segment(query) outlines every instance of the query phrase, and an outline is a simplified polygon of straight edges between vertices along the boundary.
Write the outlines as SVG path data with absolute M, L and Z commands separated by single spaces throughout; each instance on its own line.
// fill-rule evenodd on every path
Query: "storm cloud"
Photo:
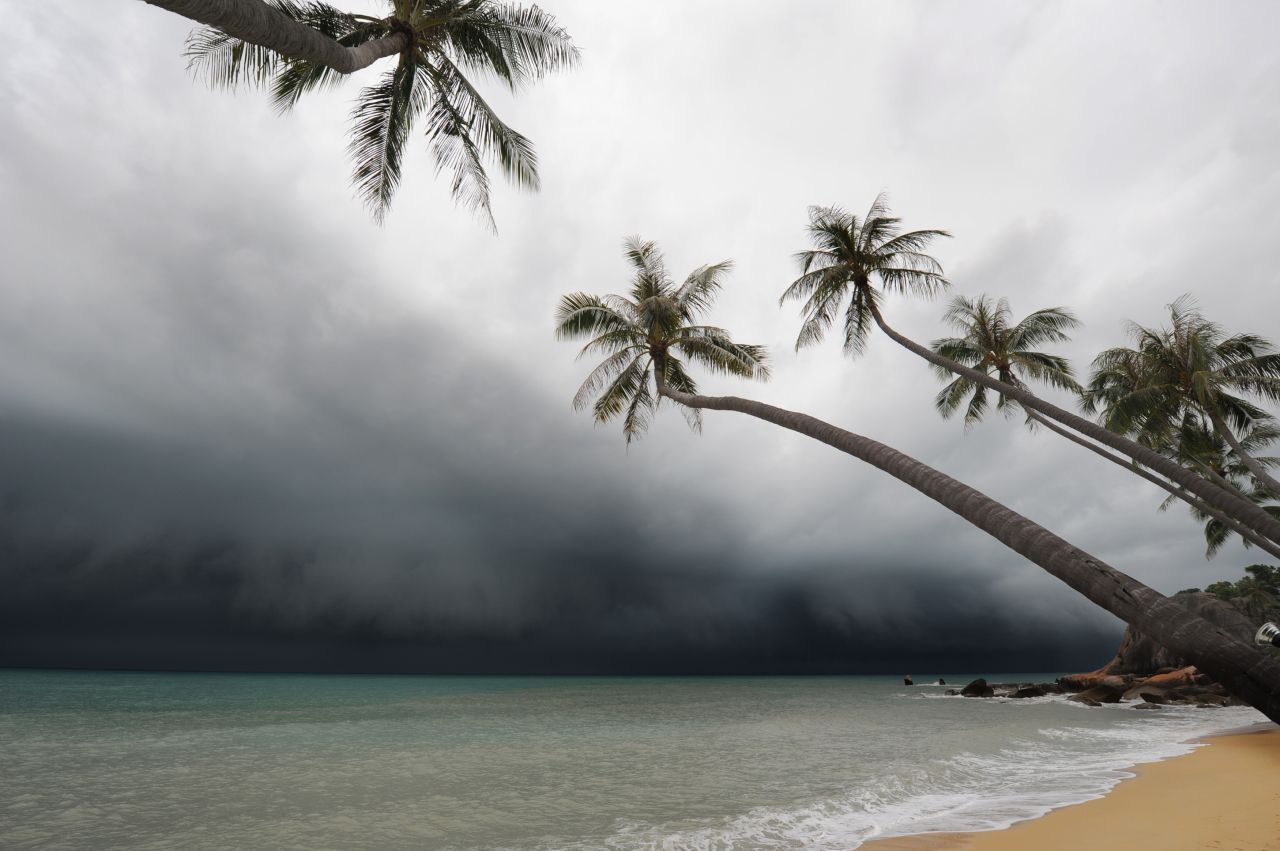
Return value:
M 625 288 L 620 240 L 633 232 L 658 240 L 675 271 L 731 256 L 738 262 L 716 321 L 775 352 L 774 382 L 749 388 L 707 378 L 705 389 L 754 395 L 887 441 L 1004 501 L 1164 592 L 1236 574 L 1253 557 L 1236 546 L 1206 564 L 1197 528 L 1179 509 L 1158 515 L 1155 489 L 1072 448 L 998 418 L 967 432 L 932 412 L 937 383 L 925 367 L 881 339 L 857 362 L 830 345 L 792 355 L 797 320 L 775 300 L 791 277 L 809 203 L 863 207 L 883 188 L 910 225 L 955 231 L 939 252 L 959 292 L 1009 295 L 1016 313 L 1066 303 L 1087 323 L 1066 351 L 1082 369 L 1096 350 L 1122 341 L 1122 319 L 1159 323 L 1161 306 L 1187 291 L 1227 327 L 1274 335 L 1280 216 L 1280 65 L 1266 39 L 1280 21 L 1266 3 L 1221 20 L 1202 6 L 965 5 L 803 3 L 802 14 L 750 3 L 650 4 L 644 12 L 571 0 L 551 7 L 585 51 L 582 68 L 495 103 L 539 145 L 545 189 L 537 195 L 497 192 L 498 236 L 452 204 L 424 155 L 415 150 L 388 224 L 376 228 L 351 196 L 343 147 L 350 86 L 277 118 L 260 92 L 208 92 L 182 68 L 183 20 L 130 0 L 91 20 L 67 1 L 11 9 L 0 83 L 0 234 L 0 665 L 460 672 L 750 672 L 1040 670 L 1090 666 L 1105 660 L 1121 627 L 1066 588 L 898 482 L 803 439 L 731 414 L 710 415 L 698 437 L 669 409 L 637 446 L 568 405 L 588 367 L 550 333 L 559 294 Z M 939 336 L 940 305 L 892 301 L 894 321 L 919 340 Z

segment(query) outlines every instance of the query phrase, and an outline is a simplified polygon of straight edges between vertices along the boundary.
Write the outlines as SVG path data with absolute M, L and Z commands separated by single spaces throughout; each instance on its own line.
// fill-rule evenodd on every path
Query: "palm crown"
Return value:
M 562 297 L 556 315 L 558 339 L 589 339 L 578 356 L 605 355 L 605 359 L 592 370 L 572 400 L 576 411 L 590 405 L 596 422 L 605 423 L 621 415 L 627 444 L 644 432 L 660 399 L 661 385 L 690 394 L 698 390 L 680 355 L 716 373 L 763 380 L 768 377 L 767 352 L 763 346 L 735 343 L 725 329 L 697 323 L 700 316 L 710 308 L 732 261 L 698 267 L 678 286 L 669 276 L 655 243 L 632 238 L 625 243 L 625 255 L 635 270 L 629 295 L 572 293 Z M 700 410 L 681 407 L 692 429 L 701 430 Z
M 804 319 L 795 348 L 820 342 L 838 314 L 847 295 L 852 295 L 844 316 L 844 351 L 852 355 L 863 351 L 884 291 L 932 297 L 949 285 L 937 260 L 923 252 L 934 238 L 951 235 L 944 230 L 901 231 L 899 218 L 891 216 L 886 197 L 882 192 L 862 219 L 837 207 L 810 207 L 808 230 L 815 247 L 795 254 L 803 273 L 784 292 L 779 302 L 804 299 Z M 873 280 L 878 279 L 881 288 L 875 288 Z
M 1186 415 L 1176 431 L 1177 437 L 1162 448 L 1163 452 L 1183 464 L 1229 484 L 1268 513 L 1280 518 L 1280 506 L 1271 503 L 1273 497 L 1267 489 L 1258 485 L 1252 477 L 1251 472 L 1217 431 L 1200 416 Z M 1265 468 L 1273 468 L 1280 464 L 1279 458 L 1256 455 L 1280 437 L 1280 431 L 1273 422 L 1256 423 L 1239 437 L 1240 446 Z M 1205 524 L 1206 557 L 1211 557 L 1223 546 L 1233 533 L 1232 527 L 1193 505 L 1191 514 Z M 1171 495 L 1162 502 L 1160 510 L 1166 510 L 1177 497 Z M 1241 537 L 1246 549 L 1250 546 L 1249 539 Z
M 463 71 L 494 76 L 514 90 L 520 84 L 575 62 L 578 54 L 565 31 L 537 6 L 522 7 L 493 0 L 386 0 L 390 15 L 380 18 L 343 12 L 320 1 L 267 0 L 274 8 L 350 48 L 399 32 L 407 35 L 409 46 L 399 54 L 395 67 L 360 92 L 351 116 L 353 125 L 349 150 L 354 160 L 353 180 L 358 192 L 379 221 L 385 214 L 400 180 L 402 157 L 413 125 L 421 119 L 437 170 L 452 173 L 452 195 L 457 201 L 480 212 L 492 224 L 489 181 L 484 163 L 494 160 L 518 187 L 538 188 L 537 161 L 530 141 L 501 121 Z M 288 112 L 307 91 L 335 85 L 342 75 L 322 65 L 283 56 L 262 47 L 240 41 L 212 27 L 200 27 L 189 36 L 187 52 L 192 68 L 215 85 L 234 86 L 239 83 L 269 85 L 276 108 Z
M 1113 431 L 1135 435 L 1145 444 L 1159 447 L 1177 439 L 1177 433 L 1187 416 L 1204 416 L 1217 426 L 1245 430 L 1272 417 L 1239 394 L 1256 395 L 1273 402 L 1280 401 L 1280 356 L 1269 342 L 1251 333 L 1227 336 L 1221 328 L 1203 317 L 1186 296 L 1170 305 L 1171 323 L 1167 329 L 1153 329 L 1130 323 L 1130 331 L 1137 348 L 1116 347 L 1103 352 L 1094 360 L 1091 381 L 1082 403 L 1089 414 L 1101 409 L 1102 422 Z
M 1068 342 L 1067 332 L 1080 324 L 1067 309 L 1061 307 L 1047 308 L 1032 313 L 1015 324 L 1007 300 L 994 301 L 987 295 L 972 299 L 957 295 L 944 315 L 945 321 L 961 332 L 962 336 L 938 339 L 931 343 L 931 348 L 940 355 L 991 375 L 1006 384 L 1025 388 L 1028 380 L 1041 381 L 1055 387 L 1077 393 L 1082 391 L 1066 358 L 1034 350 L 1040 344 Z M 967 427 L 979 421 L 988 408 L 987 388 L 968 378 L 955 376 L 948 370 L 935 366 L 935 371 L 942 380 L 952 379 L 935 398 L 935 406 L 944 417 L 949 417 L 968 399 L 964 420 Z M 998 394 L 995 408 L 1007 414 L 1015 409 L 1004 394 Z

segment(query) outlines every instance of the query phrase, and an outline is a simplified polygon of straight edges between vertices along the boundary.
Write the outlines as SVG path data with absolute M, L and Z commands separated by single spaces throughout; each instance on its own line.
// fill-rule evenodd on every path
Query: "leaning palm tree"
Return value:
M 511 88 L 576 62 L 577 52 L 565 31 L 537 6 L 520 7 L 495 0 L 386 0 L 389 15 L 378 17 L 349 13 L 315 0 L 267 0 L 275 15 L 323 35 L 344 49 L 367 49 L 374 59 L 395 56 L 395 65 L 357 95 L 349 150 L 354 160 L 353 180 L 358 193 L 379 221 L 385 216 L 400 180 L 403 155 L 414 127 L 419 122 L 438 171 L 449 171 L 454 200 L 479 212 L 492 224 L 489 180 L 485 165 L 495 161 L 519 188 L 538 188 L 537 160 L 529 139 L 504 124 L 470 80 L 472 73 L 495 77 Z M 193 70 L 215 86 L 269 85 L 275 107 L 286 113 L 308 92 L 337 84 L 343 72 L 315 58 L 273 50 L 232 34 L 232 30 L 209 26 L 196 29 L 188 39 L 187 53 Z
M 590 406 L 597 422 L 606 423 L 621 415 L 624 436 L 628 445 L 645 431 L 660 400 L 663 386 L 694 394 L 697 387 L 680 356 L 716 373 L 763 380 L 769 376 L 767 352 L 763 346 L 735 343 L 723 328 L 698 324 L 698 317 L 710 308 L 726 274 L 733 267 L 730 261 L 700 266 L 678 286 L 668 275 L 662 256 L 653 242 L 630 238 L 624 249 L 634 271 L 629 296 L 574 293 L 563 296 L 556 315 L 558 339 L 588 339 L 578 357 L 605 355 L 605 359 L 593 369 L 572 400 L 575 410 Z M 692 428 L 701 430 L 701 415 L 696 409 L 682 407 Z
M 1187 295 L 1168 306 L 1171 322 L 1168 328 L 1154 329 L 1131 323 L 1130 332 L 1137 345 L 1133 348 L 1119 347 L 1102 352 L 1094 361 L 1094 371 L 1084 403 L 1087 412 L 1098 411 L 1105 426 L 1154 447 L 1167 443 L 1187 417 L 1204 417 L 1259 484 L 1280 497 L 1280 485 L 1242 444 L 1237 433 L 1268 422 L 1273 417 L 1240 394 L 1251 395 L 1272 402 L 1280 402 L 1280 355 L 1271 343 L 1254 334 L 1227 335 L 1219 326 L 1203 317 Z
M 1162 450 L 1184 464 L 1232 487 L 1273 516 L 1280 517 L 1280 505 L 1273 504 L 1274 497 L 1268 490 L 1257 485 L 1248 467 L 1235 455 L 1230 446 L 1212 426 L 1199 417 L 1186 416 L 1177 433 L 1177 437 L 1166 444 Z M 1280 559 L 1280 549 L 1266 540 L 1261 540 L 1233 522 L 1194 500 L 1190 500 L 1192 516 L 1204 524 L 1207 557 L 1213 557 L 1234 533 L 1239 534 L 1245 547 L 1256 545 Z M 1239 443 L 1255 462 L 1267 468 L 1280 467 L 1280 458 L 1260 455 L 1265 448 L 1280 438 L 1280 429 L 1272 422 L 1257 422 L 1239 437 Z M 1160 510 L 1166 510 L 1178 494 L 1174 493 L 1161 504 Z
M 1039 380 L 1051 386 L 1078 394 L 1083 392 L 1065 358 L 1030 348 L 1046 342 L 1067 342 L 1066 331 L 1080 324 L 1065 308 L 1047 308 L 1033 313 L 1014 324 L 1007 300 L 995 301 L 984 295 L 974 299 L 956 296 L 943 318 L 963 335 L 931 342 L 932 351 L 971 368 L 996 376 L 1003 384 L 1026 389 L 1028 380 Z M 1197 497 L 1075 433 L 1001 393 L 997 394 L 996 409 L 1010 415 L 1017 407 L 1024 411 L 1028 427 L 1041 426 L 1158 486 L 1169 494 L 1161 510 L 1177 499 L 1185 501 L 1196 518 L 1206 524 L 1205 533 L 1209 544 L 1206 557 L 1211 557 L 1232 533 L 1238 534 L 1247 546 L 1256 545 L 1280 559 L 1280 547 Z M 986 387 L 935 365 L 936 374 L 943 380 L 952 379 L 935 399 L 935 405 L 944 417 L 949 417 L 964 405 L 966 428 L 976 423 L 985 415 L 989 404 Z M 1186 466 L 1202 469 L 1207 464 L 1184 453 L 1169 456 Z M 1240 491 L 1256 504 L 1260 501 Z M 1280 516 L 1265 506 L 1271 516 Z
M 1082 391 L 1066 358 L 1037 350 L 1041 344 L 1066 342 L 1070 339 L 1066 332 L 1081 324 L 1065 307 L 1039 309 L 1015 324 L 1007 300 L 982 295 L 976 298 L 955 296 L 943 317 L 962 335 L 934 340 L 930 346 L 936 353 L 969 367 L 994 375 L 1000 382 L 1017 387 L 1026 387 L 1029 381 L 1040 381 L 1054 387 L 1076 393 Z M 935 405 L 944 418 L 953 415 L 963 404 L 965 426 L 971 426 L 981 420 L 989 406 L 988 388 L 963 376 L 956 377 L 948 370 L 935 366 L 934 370 L 943 381 L 951 379 L 935 399 Z M 997 393 L 995 409 L 1007 415 L 1020 407 L 1002 393 Z M 1026 411 L 1028 425 L 1044 420 L 1035 411 Z
M 558 338 L 591 338 L 580 354 L 608 354 L 581 386 L 573 403 L 580 409 L 594 396 L 593 414 L 602 423 L 622 414 L 629 441 L 637 427 L 642 428 L 657 402 L 648 385 L 652 374 L 657 398 L 665 397 L 692 411 L 727 410 L 743 413 L 820 441 L 884 471 L 948 508 L 1101 606 L 1195 664 L 1273 720 L 1280 721 L 1280 662 L 1148 587 L 1085 552 L 982 493 L 890 447 L 809 416 L 740 397 L 698 395 L 684 380 L 672 381 L 670 350 L 680 348 L 723 372 L 760 378 L 764 352 L 757 347 L 734 346 L 720 329 L 707 329 L 686 337 L 682 331 L 690 320 L 682 304 L 697 303 L 698 311 L 708 307 L 714 290 L 705 271 L 725 266 L 703 267 L 677 288 L 669 280 L 651 243 L 629 242 L 628 255 L 636 269 L 630 297 L 571 294 L 562 298 L 557 317 Z M 1221 616 L 1237 632 L 1251 631 L 1255 625 L 1232 609 Z M 644 411 L 645 418 L 631 419 L 631 411 Z M 708 349 L 706 339 L 718 338 Z
M 945 357 L 899 333 L 886 322 L 881 308 L 886 295 L 896 293 L 933 297 L 949 286 L 939 262 L 925 251 L 935 238 L 950 235 L 941 230 L 902 231 L 901 220 L 891 215 L 883 193 L 862 218 L 835 207 L 811 207 L 809 231 L 815 247 L 796 254 L 802 273 L 783 293 L 780 301 L 803 300 L 803 320 L 796 348 L 818 343 L 843 312 L 844 346 L 846 353 L 858 354 L 865 346 L 873 325 L 900 345 L 930 363 L 1002 395 L 1153 470 L 1226 515 L 1280 544 L 1280 522 L 1238 493 L 1200 476 L 1150 448 L 1038 397 L 1025 388 L 1004 383 L 999 378 Z

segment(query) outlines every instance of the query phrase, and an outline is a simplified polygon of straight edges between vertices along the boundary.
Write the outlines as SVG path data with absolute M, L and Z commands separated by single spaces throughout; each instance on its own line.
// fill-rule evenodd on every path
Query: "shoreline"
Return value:
M 1280 725 L 1264 723 L 1192 739 L 1197 748 L 1186 754 L 1132 767 L 1133 776 L 1119 782 L 1101 797 L 1052 809 L 1044 815 L 995 831 L 930 833 L 870 839 L 858 847 L 864 851 L 1016 851 L 1029 848 L 1065 851 L 1087 845 L 1095 847 L 1138 847 L 1256 851 L 1280 848 L 1280 733 Z

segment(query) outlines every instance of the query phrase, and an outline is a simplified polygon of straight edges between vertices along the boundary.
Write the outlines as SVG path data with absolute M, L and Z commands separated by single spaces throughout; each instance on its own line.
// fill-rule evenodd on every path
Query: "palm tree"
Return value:
M 961 295 L 954 298 L 944 316 L 944 321 L 960 331 L 962 336 L 938 339 L 931 343 L 931 348 L 940 355 L 977 370 L 993 374 L 1001 383 L 1024 388 L 1030 380 L 1042 381 L 1054 387 L 1076 393 L 1082 392 L 1067 358 L 1034 350 L 1040 344 L 1066 342 L 1070 339 L 1065 331 L 1078 327 L 1080 323 L 1065 307 L 1040 309 L 1014 324 L 1007 299 L 994 300 L 982 294 L 974 300 Z M 988 407 L 987 388 L 963 376 L 955 377 L 950 371 L 934 366 L 939 378 L 950 381 L 935 398 L 935 405 L 944 418 L 951 417 L 968 398 L 964 420 L 966 427 L 981 421 Z M 1009 415 L 1018 406 L 1001 393 L 997 395 L 995 409 Z M 1029 425 L 1042 419 L 1033 411 L 1026 411 Z
M 1065 308 L 1049 308 L 1035 312 L 1014 325 L 1007 300 L 994 301 L 986 295 L 973 299 L 957 295 L 943 318 L 963 335 L 931 342 L 933 352 L 967 366 L 996 376 L 1003 384 L 1025 388 L 1030 378 L 1079 394 L 1082 390 L 1065 358 L 1029 349 L 1044 342 L 1067 342 L 1066 331 L 1080 324 Z M 1247 546 L 1256 545 L 1280 559 L 1280 547 L 1198 498 L 1046 418 L 1034 410 L 1018 405 L 1025 413 L 1028 427 L 1039 425 L 1136 474 L 1166 491 L 1170 495 L 1160 507 L 1163 511 L 1174 498 L 1187 502 L 1196 518 L 1206 523 L 1206 535 L 1210 542 L 1207 556 L 1212 556 L 1232 532 L 1239 534 Z M 981 420 L 988 407 L 987 388 L 962 376 L 955 378 L 949 370 L 933 367 L 942 380 L 953 379 L 935 398 L 935 405 L 945 418 L 956 412 L 968 397 L 965 416 L 966 428 Z M 996 409 L 1010 414 L 1016 406 L 1003 393 L 997 396 Z M 1173 458 L 1187 465 L 1187 457 Z
M 649 374 L 654 376 L 657 398 L 665 397 L 697 412 L 704 409 L 737 411 L 816 439 L 884 471 L 948 508 L 1109 611 L 1186 658 L 1274 720 L 1280 721 L 1280 663 L 1258 648 L 1245 643 L 1163 595 L 1079 549 L 984 494 L 885 445 L 800 413 L 733 396 L 711 397 L 698 395 L 683 378 L 673 382 L 670 349 L 682 347 L 720 371 L 760 378 L 764 352 L 757 347 L 735 346 L 720 328 L 706 328 L 689 336 L 687 305 L 696 301 L 699 311 L 710 306 L 719 273 L 708 275 L 707 270 L 724 270 L 726 263 L 700 268 L 678 289 L 671 283 L 652 244 L 631 241 L 626 250 L 636 270 L 630 297 L 571 294 L 563 297 L 557 315 L 558 338 L 591 338 L 580 354 L 608 354 L 592 372 L 574 397 L 575 408 L 582 408 L 594 396 L 593 414 L 602 423 L 622 414 L 628 441 L 645 425 L 657 402 L 649 387 Z M 1233 609 L 1223 614 L 1224 622 L 1234 622 L 1236 631 L 1250 631 L 1254 625 Z M 710 348 L 702 341 L 715 338 Z
M 849 304 L 843 310 L 845 351 L 854 355 L 863 349 L 873 324 L 894 341 L 931 364 L 1002 395 L 1156 471 L 1211 506 L 1280 544 L 1280 522 L 1240 495 L 1198 475 L 1150 448 L 1043 400 L 1022 387 L 1004 383 L 996 377 L 943 356 L 895 331 L 885 320 L 881 308 L 884 294 L 898 292 L 932 297 L 949 285 L 937 260 L 924 252 L 935 238 L 950 235 L 940 230 L 901 231 L 900 219 L 891 216 L 883 194 L 878 196 L 865 217 L 860 218 L 836 207 L 810 207 L 809 232 L 815 247 L 796 254 L 802 273 L 785 291 L 779 301 L 803 300 L 803 323 L 797 339 L 797 348 L 819 342 L 840 314 L 846 298 Z
M 1189 416 L 1204 417 L 1261 486 L 1280 496 L 1280 484 L 1242 444 L 1236 433 L 1270 420 L 1272 416 L 1238 394 L 1252 394 L 1274 403 L 1280 400 L 1280 356 L 1269 342 L 1253 334 L 1227 335 L 1217 324 L 1203 318 L 1187 295 L 1168 306 L 1172 322 L 1167 329 L 1154 329 L 1130 323 L 1130 333 L 1136 344 L 1136 348 L 1119 347 L 1102 352 L 1094 361 L 1094 371 L 1085 401 L 1086 412 L 1101 410 L 1101 420 L 1109 428 L 1151 446 L 1162 446 Z
M 353 178 L 357 191 L 379 221 L 385 216 L 400 179 L 403 154 L 415 122 L 421 120 L 437 169 L 451 172 L 454 200 L 479 211 L 491 224 L 490 185 L 485 164 L 494 160 L 518 187 L 538 188 L 537 159 L 529 140 L 503 123 L 467 77 L 472 72 L 493 75 L 512 88 L 574 63 L 578 55 L 566 32 L 536 6 L 520 7 L 493 0 L 386 0 L 389 14 L 383 18 L 347 13 L 316 0 L 268 0 L 273 20 L 284 19 L 306 31 L 318 33 L 344 50 L 366 50 L 373 59 L 396 56 L 395 67 L 385 71 L 376 83 L 361 90 L 352 113 L 353 128 L 349 150 L 355 162 Z M 195 71 L 217 86 L 269 85 L 276 108 L 287 113 L 306 92 L 336 84 L 344 71 L 314 57 L 268 48 L 215 23 L 192 31 L 186 52 Z
M 1255 483 L 1248 468 L 1233 452 L 1222 436 L 1200 418 L 1187 416 L 1178 431 L 1177 439 L 1166 444 L 1164 451 L 1183 463 L 1229 485 L 1273 516 L 1280 517 L 1280 506 L 1268 503 L 1274 498 L 1270 492 Z M 1215 555 L 1234 532 L 1241 535 L 1245 546 L 1258 545 L 1273 556 L 1280 558 L 1280 549 L 1264 539 L 1259 541 L 1257 536 L 1192 499 L 1191 508 L 1194 517 L 1205 524 L 1206 558 Z M 1250 429 L 1239 436 L 1239 444 L 1260 464 L 1268 468 L 1280 465 L 1280 458 L 1260 456 L 1256 453 L 1280 438 L 1280 428 L 1269 422 L 1256 422 Z M 1160 510 L 1166 510 L 1178 494 L 1174 493 L 1161 504 Z
M 697 323 L 699 315 L 709 309 L 733 263 L 727 261 L 698 267 L 678 287 L 667 273 L 662 256 L 653 242 L 630 238 L 625 244 L 625 253 L 634 270 L 629 296 L 574 293 L 563 296 L 556 315 L 558 339 L 589 339 L 578 356 L 606 355 L 583 383 L 572 401 L 576 410 L 590 405 L 597 423 L 606 423 L 621 415 L 627 444 L 640 436 L 647 427 L 665 386 L 696 394 L 696 385 L 678 354 L 716 373 L 763 380 L 768 378 L 767 352 L 763 346 L 735 343 L 724 329 Z M 696 432 L 701 430 L 701 414 L 695 409 L 684 407 L 690 425 Z M 650 389 L 651 375 L 656 387 Z

